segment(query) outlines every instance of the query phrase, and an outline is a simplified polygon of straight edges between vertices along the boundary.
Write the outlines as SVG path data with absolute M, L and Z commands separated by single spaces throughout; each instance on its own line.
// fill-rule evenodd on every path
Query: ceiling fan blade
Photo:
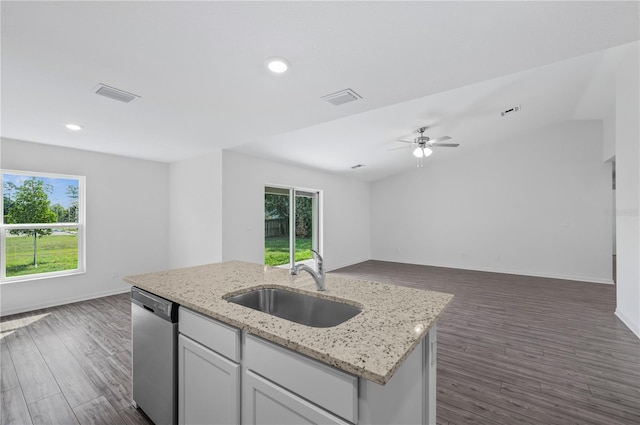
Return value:
M 434 147 L 457 147 L 460 145 L 457 143 L 435 143 L 430 146 Z
M 401 139 L 396 139 L 394 140 L 399 142 L 406 143 L 414 143 L 414 141 L 409 141 Z
M 436 143 L 436 144 L 444 141 L 449 140 L 452 138 L 448 136 L 444 136 L 442 137 L 430 140 L 431 143 Z
M 387 149 L 387 151 L 391 151 L 395 150 L 411 148 L 411 146 L 403 146 L 395 148 Z

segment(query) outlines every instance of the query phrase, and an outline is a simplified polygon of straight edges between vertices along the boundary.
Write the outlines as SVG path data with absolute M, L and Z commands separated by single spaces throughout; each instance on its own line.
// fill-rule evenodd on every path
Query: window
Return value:
M 264 201 L 265 209 L 265 265 L 292 267 L 294 263 L 313 259 L 312 249 L 321 253 L 321 192 L 317 190 L 268 186 L 265 189 Z M 296 199 L 292 204 L 291 199 Z
M 85 267 L 84 250 L 84 203 L 84 177 L 3 170 L 1 174 L 3 202 L 1 211 L 3 218 L 0 230 L 0 282 L 26 280 L 80 273 L 84 272 Z

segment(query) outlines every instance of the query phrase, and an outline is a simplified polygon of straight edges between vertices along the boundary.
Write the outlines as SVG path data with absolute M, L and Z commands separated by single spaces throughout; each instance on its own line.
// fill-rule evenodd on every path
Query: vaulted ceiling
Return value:
M 428 136 L 450 135 L 461 148 L 436 152 L 440 159 L 481 148 L 486 143 L 563 120 L 600 118 L 611 104 L 614 69 L 630 43 L 640 39 L 639 3 L 635 1 L 503 2 L 191 2 L 187 1 L 103 2 L 1 2 L 2 137 L 24 140 L 167 162 L 185 159 L 216 149 L 229 149 L 374 181 L 414 164 L 409 150 L 392 151 L 395 137 L 406 136 L 422 125 L 429 125 Z M 100 82 L 141 96 L 128 104 L 95 95 L 92 90 Z M 321 97 L 347 88 L 355 90 L 363 99 L 335 107 Z M 271 55 L 285 57 L 291 69 L 283 75 L 272 75 L 263 64 Z M 517 104 L 523 107 L 518 114 L 503 120 L 499 112 Z M 85 127 L 79 132 L 71 132 L 63 126 L 71 121 Z M 356 171 L 349 168 L 358 162 L 367 166 Z

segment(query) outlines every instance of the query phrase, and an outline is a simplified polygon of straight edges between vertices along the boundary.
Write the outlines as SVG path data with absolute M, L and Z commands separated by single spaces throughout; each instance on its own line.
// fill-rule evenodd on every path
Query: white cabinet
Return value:
M 290 425 L 323 424 L 351 425 L 346 422 L 289 391 L 269 381 L 250 371 L 246 371 L 244 380 L 243 417 L 243 424 L 258 425 Z
M 361 425 L 406 424 L 435 425 L 436 325 L 414 349 L 395 372 L 391 380 L 383 386 L 348 373 L 190 310 L 180 307 L 179 316 L 178 418 L 181 425 L 212 424 L 280 425 L 293 424 L 357 424 Z
M 241 367 L 239 362 L 239 330 L 180 307 L 178 347 L 178 419 L 179 425 L 217 425 L 240 424 L 240 391 Z
M 218 424 L 223 425 L 239 423 L 240 403 L 240 365 L 230 361 L 211 350 L 183 335 L 179 335 L 178 347 L 179 351 L 179 397 L 178 408 L 179 424 L 184 425 L 209 424 Z

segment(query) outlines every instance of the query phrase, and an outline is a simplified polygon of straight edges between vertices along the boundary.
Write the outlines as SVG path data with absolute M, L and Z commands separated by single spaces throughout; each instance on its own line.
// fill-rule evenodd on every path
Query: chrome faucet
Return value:
M 290 275 L 298 275 L 301 270 L 306 271 L 312 276 L 316 284 L 317 291 L 323 291 L 326 289 L 325 280 L 325 273 L 323 263 L 323 259 L 321 255 L 316 251 L 312 249 L 316 265 L 316 269 L 312 268 L 305 264 L 295 264 L 290 270 Z

